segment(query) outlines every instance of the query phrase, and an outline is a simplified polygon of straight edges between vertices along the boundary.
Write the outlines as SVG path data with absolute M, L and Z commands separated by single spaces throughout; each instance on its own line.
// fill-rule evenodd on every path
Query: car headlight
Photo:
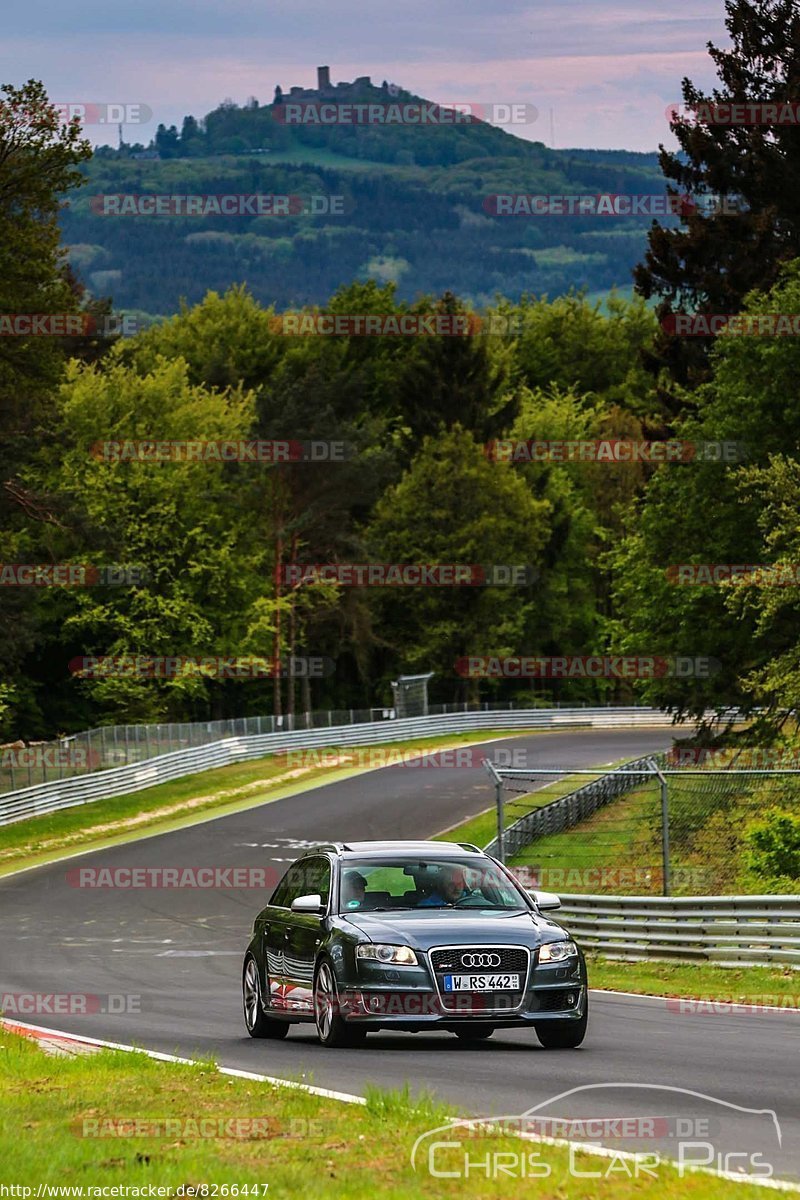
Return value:
M 539 955 L 539 962 L 555 962 L 562 961 L 570 957 L 577 956 L 578 952 L 576 944 L 570 940 L 565 940 L 545 944 L 540 948 Z
M 384 944 L 369 943 L 358 945 L 356 949 L 356 958 L 377 961 L 384 964 L 401 965 L 418 965 L 417 955 L 413 949 L 407 946 Z

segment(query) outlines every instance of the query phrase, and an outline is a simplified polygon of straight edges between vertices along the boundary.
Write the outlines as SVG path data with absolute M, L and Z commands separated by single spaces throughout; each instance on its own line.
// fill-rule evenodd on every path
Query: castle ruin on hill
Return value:
M 317 71 L 317 89 L 311 89 L 294 86 L 284 96 L 289 99 L 296 100 L 323 98 L 342 99 L 358 95 L 366 88 L 373 88 L 370 76 L 361 76 L 350 82 L 337 82 L 335 85 L 331 83 L 329 66 L 318 66 Z M 384 81 L 379 90 L 388 91 L 390 86 Z

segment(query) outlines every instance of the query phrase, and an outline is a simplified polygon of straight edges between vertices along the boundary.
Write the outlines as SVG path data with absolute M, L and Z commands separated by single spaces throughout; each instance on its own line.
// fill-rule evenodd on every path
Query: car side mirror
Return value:
M 553 893 L 542 891 L 532 890 L 529 893 L 537 907 L 542 911 L 553 910 L 558 910 L 561 906 L 561 901 L 559 896 Z
M 291 904 L 291 911 L 294 912 L 312 914 L 310 913 L 319 914 L 324 911 L 324 907 L 320 894 L 310 894 L 295 898 Z

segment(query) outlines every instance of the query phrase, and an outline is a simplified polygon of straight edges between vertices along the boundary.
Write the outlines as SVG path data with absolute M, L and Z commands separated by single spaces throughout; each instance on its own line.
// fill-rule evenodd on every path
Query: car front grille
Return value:
M 517 1009 L 522 1001 L 529 968 L 529 951 L 523 947 L 478 945 L 438 948 L 431 951 L 430 958 L 443 1009 L 448 1012 L 461 1013 L 466 1015 Z M 448 993 L 444 991 L 444 975 L 449 974 L 505 974 L 510 973 L 519 974 L 521 987 L 515 990 Z

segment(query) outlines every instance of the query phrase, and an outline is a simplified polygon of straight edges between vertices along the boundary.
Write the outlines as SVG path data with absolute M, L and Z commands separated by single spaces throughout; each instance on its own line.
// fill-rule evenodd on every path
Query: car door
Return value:
M 313 978 L 316 959 L 323 934 L 323 915 L 294 912 L 288 916 L 284 950 L 284 975 L 289 988 L 286 1007 L 302 1011 L 313 1012 Z M 300 895 L 319 894 L 327 911 L 331 885 L 331 862 L 326 856 L 311 856 L 302 862 L 305 883 Z
M 265 910 L 262 929 L 265 969 L 265 991 L 270 1008 L 284 1010 L 290 1007 L 288 1001 L 292 985 L 286 976 L 285 953 L 289 933 L 292 900 L 305 893 L 305 872 L 303 862 L 298 862 L 291 866 L 276 889 L 269 907 Z

